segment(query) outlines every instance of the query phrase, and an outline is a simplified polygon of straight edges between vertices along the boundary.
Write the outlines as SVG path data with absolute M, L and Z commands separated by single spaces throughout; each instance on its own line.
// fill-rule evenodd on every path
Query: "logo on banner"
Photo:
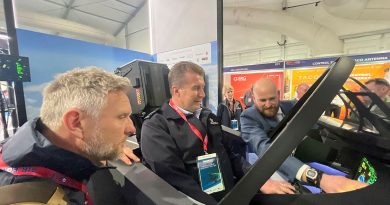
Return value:
M 247 81 L 246 76 L 237 76 L 239 77 L 234 77 L 233 80 L 234 82 L 241 81 L 246 81 L 246 79 Z

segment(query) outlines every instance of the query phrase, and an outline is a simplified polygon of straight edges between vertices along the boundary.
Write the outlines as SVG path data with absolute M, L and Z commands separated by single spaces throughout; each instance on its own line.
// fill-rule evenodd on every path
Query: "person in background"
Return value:
M 304 83 L 300 83 L 296 88 L 296 96 L 295 101 L 297 101 L 302 98 L 303 95 L 307 92 L 310 87 L 308 84 Z
M 253 104 L 253 96 L 252 92 L 253 88 L 252 86 L 244 93 L 243 100 L 245 106 L 245 110 L 246 109 L 252 106 Z
M 390 62 L 386 62 L 388 63 L 384 63 L 383 67 L 384 69 L 384 79 L 387 80 L 388 83 L 390 83 Z
M 269 134 L 283 118 L 292 106 L 285 105 L 279 101 L 279 92 L 271 79 L 263 78 L 255 82 L 253 89 L 254 106 L 243 111 L 241 118 L 241 136 L 244 141 L 248 143 L 251 150 L 261 157 L 271 144 Z M 311 185 L 322 188 L 325 192 L 330 193 L 345 192 L 367 186 L 367 184 L 362 183 L 339 176 L 328 175 L 305 164 L 298 159 L 290 155 L 281 166 L 278 171 L 288 178 L 289 182 L 295 179 L 299 181 L 307 182 Z
M 374 78 L 365 82 L 365 85 L 368 89 L 369 90 L 377 95 L 381 100 L 385 102 L 387 106 L 390 106 L 390 85 L 388 81 L 382 78 Z M 365 98 L 367 104 L 371 103 L 369 102 L 371 101 L 367 98 Z
M 333 100 L 330 105 L 325 109 L 325 114 L 326 116 L 330 116 L 336 118 L 338 118 L 340 114 L 340 107 L 341 106 L 337 105 Z M 302 98 L 304 94 L 308 91 L 310 87 L 308 84 L 304 83 L 301 83 L 297 86 L 296 91 L 296 98 L 292 101 L 295 103 L 300 99 Z
M 390 85 L 388 81 L 382 78 L 374 78 L 365 82 L 365 85 L 367 89 L 373 93 L 375 93 L 390 109 Z M 370 111 L 375 114 L 377 115 L 386 117 L 386 115 L 376 104 L 371 107 Z M 367 106 L 371 106 L 372 99 L 369 97 L 363 97 L 362 99 L 363 103 Z M 350 118 L 352 119 L 356 119 L 356 117 L 352 112 Z
M 220 120 L 221 124 L 222 125 L 226 126 L 236 130 L 240 130 L 240 116 L 242 111 L 242 107 L 241 103 L 233 98 L 234 96 L 234 90 L 232 86 L 230 85 L 226 85 L 223 87 L 223 91 L 224 99 L 222 103 L 218 105 L 217 114 L 218 119 Z
M 122 159 L 126 164 L 131 164 L 131 160 L 140 161 L 125 144 L 127 137 L 136 131 L 130 118 L 131 108 L 127 93 L 131 86 L 129 80 L 95 67 L 81 69 L 75 69 L 59 75 L 46 86 L 43 95 L 43 102 L 40 113 L 40 117 L 30 120 L 17 130 L 14 136 L 1 143 L 0 154 L 0 187 L 12 184 L 15 187 L 25 190 L 30 186 L 33 190 L 38 189 L 48 193 L 48 198 L 44 200 L 49 204 L 92 204 L 92 200 L 85 186 L 89 179 L 97 170 L 108 169 L 105 165 L 105 160 Z M 10 198 L 27 201 L 29 193 L 37 193 L 32 191 L 25 191 L 23 194 L 12 192 Z M 7 201 L 6 196 L 2 196 L 2 202 Z M 35 199 L 38 196 L 29 196 Z
M 388 68 L 387 68 L 383 71 L 385 72 L 384 79 L 387 80 L 388 83 L 390 83 L 390 67 Z
M 163 104 L 161 108 L 148 115 L 143 123 L 141 137 L 141 148 L 146 165 L 154 172 L 178 190 L 198 201 L 207 204 L 217 204 L 242 176 L 248 171 L 251 166 L 241 154 L 237 153 L 236 146 L 242 141 L 238 136 L 230 137 L 224 134 L 216 116 L 209 110 L 201 107 L 201 103 L 205 95 L 204 89 L 205 85 L 203 68 L 194 63 L 184 61 L 176 64 L 171 68 L 168 77 L 170 90 L 172 97 L 169 101 Z M 269 180 L 259 190 L 264 193 L 293 193 L 294 188 L 288 182 Z M 209 162 L 206 168 L 202 168 L 204 158 Z M 216 185 L 211 189 L 206 188 L 210 184 Z

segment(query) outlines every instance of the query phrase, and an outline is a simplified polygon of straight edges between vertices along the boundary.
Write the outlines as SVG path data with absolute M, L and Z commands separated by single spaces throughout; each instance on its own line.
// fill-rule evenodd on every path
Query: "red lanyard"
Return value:
M 208 138 L 207 133 L 204 138 L 202 136 L 200 132 L 194 125 L 189 122 L 184 114 L 174 103 L 171 98 L 171 100 L 170 99 L 169 104 L 180 116 L 189 126 L 193 132 L 203 143 L 203 149 L 206 154 L 207 152 Z
M 38 167 L 34 166 L 28 167 L 19 167 L 17 168 L 11 167 L 4 162 L 2 157 L 1 148 L 0 146 L 0 170 L 2 170 L 11 174 L 15 176 L 32 176 L 50 179 L 51 180 L 58 184 L 59 184 L 82 191 L 85 195 L 85 204 L 88 205 L 93 205 L 92 199 L 91 198 L 88 192 L 86 184 L 80 182 L 53 170 L 43 167 Z

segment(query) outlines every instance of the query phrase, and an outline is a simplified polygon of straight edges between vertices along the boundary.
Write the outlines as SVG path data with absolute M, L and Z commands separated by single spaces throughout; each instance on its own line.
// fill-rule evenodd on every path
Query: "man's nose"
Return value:
M 135 134 L 136 130 L 136 129 L 130 117 L 129 116 L 128 121 L 126 125 L 125 132 L 126 135 L 130 135 Z
M 200 93 L 199 91 L 199 95 L 202 99 L 203 98 L 205 97 L 205 93 L 204 89 L 201 89 Z
M 270 100 L 266 100 L 265 105 L 267 107 L 271 107 L 272 106 L 272 102 Z

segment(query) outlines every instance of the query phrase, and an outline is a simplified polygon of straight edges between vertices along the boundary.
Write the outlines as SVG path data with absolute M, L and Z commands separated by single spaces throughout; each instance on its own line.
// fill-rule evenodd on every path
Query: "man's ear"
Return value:
M 178 86 L 174 85 L 173 84 L 171 90 L 172 88 L 172 96 L 176 96 L 180 95 L 179 90 L 180 90 Z
M 381 92 L 385 94 L 388 93 L 390 89 L 387 87 L 383 85 L 380 87 Z
M 78 109 L 69 109 L 63 116 L 63 125 L 66 130 L 79 138 L 83 138 L 83 135 L 84 129 L 82 121 L 84 117 L 84 115 L 82 111 Z

